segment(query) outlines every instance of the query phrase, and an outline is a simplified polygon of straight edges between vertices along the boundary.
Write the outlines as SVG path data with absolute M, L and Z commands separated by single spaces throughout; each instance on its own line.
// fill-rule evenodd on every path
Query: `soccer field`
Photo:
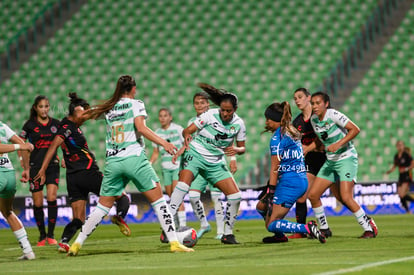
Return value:
M 333 232 L 333 237 L 328 239 L 326 244 L 320 244 L 317 240 L 301 239 L 291 240 L 287 243 L 277 244 L 262 244 L 261 239 L 268 235 L 261 220 L 237 221 L 235 234 L 241 245 L 224 245 L 213 238 L 215 228 L 201 239 L 195 247 L 195 253 L 170 253 L 168 245 L 159 242 L 159 224 L 131 224 L 132 234 L 129 238 L 122 236 L 115 225 L 101 225 L 86 242 L 77 257 L 68 257 L 64 254 L 59 254 L 54 246 L 34 247 L 37 259 L 33 261 L 20 262 L 15 259 L 22 253 L 10 229 L 0 229 L 0 274 L 24 273 L 41 274 L 55 273 L 60 274 L 226 274 L 392 274 L 413 274 L 414 266 L 414 215 L 386 215 L 374 217 L 380 231 L 376 239 L 357 239 L 363 233 L 353 216 L 329 217 L 330 228 Z M 37 228 L 27 228 L 31 243 L 37 241 Z M 55 236 L 59 237 L 64 227 L 57 227 Z M 198 230 L 198 225 L 194 223 L 189 224 Z

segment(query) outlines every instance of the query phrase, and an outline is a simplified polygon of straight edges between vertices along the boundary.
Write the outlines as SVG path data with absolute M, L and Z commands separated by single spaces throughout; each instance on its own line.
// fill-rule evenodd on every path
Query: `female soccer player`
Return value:
M 90 118 L 97 118 L 104 115 L 107 127 L 106 144 L 106 165 L 98 204 L 94 211 L 89 215 L 77 238 L 70 248 L 68 255 L 73 256 L 77 255 L 83 243 L 92 233 L 108 213 L 116 198 L 121 195 L 127 183 L 131 180 L 139 191 L 143 193 L 151 204 L 170 243 L 170 251 L 175 252 L 191 252 L 195 250 L 186 247 L 179 243 L 177 239 L 173 217 L 163 196 L 159 180 L 145 154 L 143 137 L 162 146 L 168 153 L 173 155 L 177 149 L 172 143 L 168 142 L 157 135 L 147 126 L 145 120 L 147 116 L 144 103 L 139 100 L 135 100 L 136 88 L 135 80 L 130 75 L 123 75 L 118 80 L 115 91 L 112 97 L 102 104 L 95 107 L 88 114 Z
M 225 160 L 224 155 L 233 156 L 237 154 L 243 154 L 245 151 L 245 126 L 243 121 L 235 112 L 238 106 L 238 100 L 236 95 L 227 92 L 223 90 L 219 90 L 207 84 L 200 83 L 199 86 L 210 95 L 210 99 L 221 108 L 215 109 L 210 109 L 199 116 L 191 125 L 184 129 L 183 134 L 185 141 L 185 149 L 181 164 L 182 169 L 180 172 L 179 181 L 172 195 L 170 205 L 173 214 L 175 214 L 185 195 L 189 191 L 192 181 L 199 175 L 219 189 L 227 196 L 227 204 L 224 233 L 220 241 L 225 244 L 238 244 L 233 232 L 234 224 L 236 220 L 241 198 L 241 194 L 235 181 L 231 173 L 228 169 Z M 232 146 L 235 138 L 237 146 Z M 192 134 L 198 132 L 193 139 Z
M 326 160 L 326 156 L 322 145 L 316 135 L 312 127 L 310 120 L 312 113 L 312 107 L 310 103 L 311 95 L 309 91 L 305 88 L 298 88 L 294 93 L 294 100 L 296 105 L 301 112 L 292 122 L 293 125 L 302 135 L 301 141 L 305 158 L 306 171 L 308 182 L 308 191 L 312 185 L 316 176 L 323 164 Z M 306 199 L 307 201 L 307 191 L 302 197 L 297 200 L 296 205 L 296 218 L 298 223 L 306 224 L 307 210 Z M 302 234 L 296 233 L 288 237 L 291 238 L 306 238 L 306 234 Z M 330 237 L 332 235 L 328 228 L 328 230 L 320 229 L 321 233 L 326 237 Z
M 33 179 L 38 172 L 47 151 L 58 130 L 59 121 L 53 118 L 48 115 L 50 108 L 49 100 L 46 96 L 40 95 L 35 98 L 31 108 L 29 120 L 24 125 L 20 137 L 28 141 L 34 145 L 34 149 L 30 156 L 30 191 L 32 192 L 34 216 L 40 235 L 37 246 L 45 246 L 46 242 L 50 245 L 58 244 L 54 237 L 54 232 L 57 216 L 57 204 L 56 199 L 60 173 L 59 170 L 59 162 L 57 154 L 54 155 L 46 171 L 47 176 L 45 181 L 47 190 L 48 220 L 48 231 L 46 234 L 43 207 L 43 185 Z
M 172 162 L 172 156 L 167 152 L 162 147 L 155 143 L 152 143 L 153 149 L 152 154 L 150 158 L 150 164 L 154 163 L 158 158 L 161 152 L 161 164 L 165 190 L 168 196 L 171 197 L 172 192 L 177 184 L 178 180 L 179 169 L 179 165 Z M 173 118 L 170 110 L 166 108 L 163 108 L 159 110 L 158 118 L 162 127 L 157 129 L 154 132 L 162 138 L 172 143 L 178 148 L 182 147 L 184 141 L 182 135 L 183 127 L 177 124 L 172 122 Z M 181 204 L 178 213 L 179 227 L 183 227 L 186 226 L 186 214 L 184 204 Z
M 17 259 L 22 260 L 31 260 L 35 259 L 35 255 L 33 251 L 23 224 L 13 211 L 13 206 L 14 196 L 16 192 L 16 183 L 15 172 L 7 153 L 15 151 L 20 151 L 18 153 L 22 160 L 21 164 L 24 170 L 22 174 L 21 182 L 27 182 L 29 179 L 29 156 L 27 152 L 33 151 L 34 147 L 31 143 L 26 143 L 20 138 L 5 124 L 0 121 L 0 211 L 7 221 L 18 242 L 23 251 L 23 255 Z M 3 144 L 9 142 L 9 141 L 15 144 Z
M 197 237 L 200 238 L 206 233 L 211 232 L 211 227 L 208 221 L 205 213 L 204 206 L 201 200 L 201 193 L 206 191 L 207 184 L 209 187 L 212 201 L 214 206 L 217 231 L 216 239 L 221 240 L 224 233 L 224 211 L 221 199 L 222 192 L 212 184 L 207 181 L 200 175 L 198 175 L 191 184 L 189 191 L 190 202 L 198 219 L 200 220 L 201 226 L 197 233 Z M 190 126 L 200 115 L 208 110 L 210 106 L 208 94 L 204 92 L 198 92 L 193 97 L 193 105 L 196 112 L 196 117 L 191 118 L 188 122 L 187 126 Z M 230 170 L 233 175 L 237 170 L 236 156 L 232 156 L 230 162 Z
M 392 173 L 398 166 L 399 176 L 397 190 L 399 196 L 401 201 L 402 205 L 408 214 L 410 211 L 407 201 L 414 201 L 412 197 L 408 194 L 409 188 L 409 184 L 412 182 L 411 169 L 414 168 L 414 162 L 410 153 L 409 152 L 409 148 L 406 147 L 403 141 L 399 140 L 396 144 L 397 152 L 394 157 L 393 166 L 386 172 L 387 174 Z
M 35 179 L 43 183 L 46 177 L 45 173 L 50 162 L 55 154 L 58 147 L 61 146 L 63 150 L 63 154 L 66 166 L 66 175 L 68 195 L 73 214 L 73 220 L 65 226 L 58 249 L 61 252 L 68 252 L 69 248 L 69 242 L 84 223 L 86 214 L 86 206 L 89 193 L 91 192 L 99 195 L 103 176 L 96 163 L 95 156 L 90 150 L 86 139 L 79 127 L 84 123 L 85 119 L 84 115 L 85 111 L 89 109 L 89 105 L 87 101 L 78 97 L 76 93 L 69 93 L 70 102 L 68 115 L 61 121 L 58 131 L 49 148 L 46 154 L 41 167 Z M 124 194 L 117 199 L 117 212 L 119 215 L 113 217 L 124 235 L 129 236 L 131 232 L 128 226 L 123 219 L 126 215 L 129 208 L 129 198 Z
M 318 239 L 321 243 L 325 243 L 325 239 L 318 229 L 315 222 L 311 221 L 305 225 L 289 221 L 284 219 L 289 210 L 295 203 L 297 199 L 303 196 L 306 192 L 308 185 L 302 147 L 300 140 L 301 136 L 300 132 L 291 124 L 291 110 L 288 101 L 281 103 L 274 103 L 268 106 L 265 112 L 266 122 L 265 131 L 269 131 L 273 133 L 270 143 L 270 147 L 271 161 L 267 199 L 268 207 L 266 222 L 266 226 L 269 231 L 275 233 L 275 238 L 280 242 L 287 242 L 288 240 L 284 233 L 306 233 Z
M 357 152 L 352 142 L 360 130 L 350 119 L 340 112 L 330 107 L 330 100 L 328 94 L 321 92 L 317 92 L 312 95 L 311 100 L 312 108 L 314 113 L 311 118 L 312 127 L 320 140 L 325 146 L 327 160 L 321 168 L 309 192 L 308 197 L 311 202 L 314 213 L 319 222 L 321 229 L 329 229 L 327 219 L 320 198 L 323 193 L 335 180 L 335 176 L 339 177 L 340 185 L 340 196 L 344 205 L 353 213 L 364 232 L 360 238 L 375 238 L 378 232 L 374 220 L 365 214 L 364 210 L 360 206 L 353 198 L 353 191 L 356 180 L 358 164 Z

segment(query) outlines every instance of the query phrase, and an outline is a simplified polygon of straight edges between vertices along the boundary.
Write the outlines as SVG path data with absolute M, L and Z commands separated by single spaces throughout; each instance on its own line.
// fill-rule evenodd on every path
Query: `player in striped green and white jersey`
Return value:
M 325 146 L 327 160 L 321 168 L 309 192 L 308 197 L 311 202 L 313 210 L 322 230 L 329 229 L 324 210 L 320 197 L 330 185 L 334 182 L 337 176 L 340 182 L 340 196 L 343 204 L 353 213 L 357 220 L 364 230 L 364 232 L 361 238 L 374 238 L 377 234 L 377 228 L 373 219 L 365 214 L 365 212 L 357 202 L 353 199 L 353 188 L 356 181 L 358 166 L 357 152 L 352 142 L 361 130 L 346 116 L 337 110 L 330 108 L 330 100 L 328 95 L 322 92 L 317 92 L 312 95 L 311 100 L 312 108 L 314 113 L 311 117 L 311 123 L 314 130 L 318 137 Z
M 221 239 L 222 243 L 229 244 L 238 244 L 233 233 L 234 224 L 236 220 L 241 198 L 241 193 L 231 173 L 228 169 L 225 159 L 225 155 L 232 156 L 236 154 L 243 154 L 245 150 L 246 129 L 243 121 L 235 112 L 238 106 L 237 96 L 231 93 L 224 91 L 218 90 L 207 84 L 198 84 L 210 95 L 210 99 L 221 108 L 216 109 L 212 109 L 202 114 L 189 126 L 182 132 L 185 139 L 185 150 L 181 164 L 182 168 L 180 174 L 179 181 L 172 195 L 170 205 L 173 214 L 175 214 L 185 195 L 187 193 L 194 178 L 200 175 L 222 191 L 227 197 L 227 204 L 224 234 Z M 192 135 L 198 132 L 193 139 Z M 234 141 L 237 146 L 233 146 Z
M 111 98 L 100 105 L 93 108 L 87 113 L 88 117 L 96 119 L 104 114 L 107 126 L 106 143 L 106 164 L 98 203 L 95 209 L 88 217 L 77 238 L 70 248 L 68 254 L 70 256 L 76 256 L 84 242 L 92 233 L 109 212 L 114 203 L 117 196 L 121 195 L 126 185 L 131 180 L 138 190 L 142 192 L 150 203 L 159 220 L 160 224 L 170 243 L 170 251 L 175 252 L 191 252 L 195 250 L 186 247 L 179 243 L 175 229 L 173 217 L 163 196 L 159 180 L 145 154 L 144 148 L 143 137 L 163 147 L 169 154 L 174 155 L 177 149 L 173 144 L 164 140 L 147 127 L 145 122 L 147 115 L 144 102 L 134 99 L 136 94 L 136 82 L 129 74 L 119 77 L 115 91 Z
M 178 163 L 172 163 L 172 156 L 161 146 L 155 143 L 152 143 L 153 150 L 152 154 L 150 158 L 150 164 L 154 163 L 158 158 L 161 154 L 161 164 L 163 179 L 163 183 L 166 192 L 169 197 L 171 196 L 173 190 L 178 183 L 179 165 Z M 159 111 L 158 116 L 161 126 L 161 128 L 156 129 L 154 132 L 162 138 L 170 142 L 174 145 L 179 149 L 183 146 L 184 139 L 182 135 L 183 127 L 177 124 L 172 122 L 173 118 L 171 113 L 169 109 L 165 108 L 161 108 Z M 186 214 L 184 204 L 181 205 L 177 214 L 178 214 L 179 227 L 182 227 L 186 226 Z

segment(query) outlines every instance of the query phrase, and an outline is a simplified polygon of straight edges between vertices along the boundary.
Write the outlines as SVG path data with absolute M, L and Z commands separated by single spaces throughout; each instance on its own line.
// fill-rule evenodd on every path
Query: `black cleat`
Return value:
M 229 235 L 223 235 L 221 239 L 221 242 L 224 244 L 241 244 L 234 238 L 236 237 L 232 234 L 227 234 Z
M 315 221 L 309 221 L 305 226 L 308 232 L 308 234 L 315 238 L 319 240 L 320 243 L 325 243 L 326 241 L 325 237 L 322 234 L 319 230 L 318 231 L 317 225 Z
M 288 242 L 288 239 L 285 235 L 281 237 L 273 236 L 264 237 L 262 241 L 262 242 L 267 244 L 270 243 L 279 243 Z
M 324 237 L 325 238 L 332 237 L 332 232 L 329 228 L 327 229 L 319 229 L 319 230 Z

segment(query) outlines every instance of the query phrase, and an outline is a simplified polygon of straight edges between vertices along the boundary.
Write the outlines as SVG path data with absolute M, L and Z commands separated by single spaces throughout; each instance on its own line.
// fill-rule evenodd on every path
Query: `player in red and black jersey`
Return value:
M 30 119 L 25 123 L 21 132 L 20 137 L 28 141 L 34 145 L 34 149 L 30 156 L 30 190 L 32 194 L 33 202 L 34 217 L 40 233 L 40 237 L 37 246 L 43 246 L 47 243 L 55 246 L 57 242 L 54 238 L 54 231 L 57 215 L 57 205 L 56 200 L 59 181 L 59 161 L 55 152 L 46 172 L 46 183 L 48 211 L 48 231 L 46 234 L 43 207 L 43 189 L 44 185 L 40 185 L 40 181 L 34 181 L 33 178 L 38 172 L 42 164 L 43 159 L 48 149 L 58 130 L 59 121 L 53 118 L 49 117 L 48 113 L 50 108 L 49 100 L 46 96 L 40 95 L 35 98 L 30 113 Z
M 311 93 L 305 88 L 298 88 L 294 93 L 294 100 L 296 105 L 302 112 L 294 119 L 292 124 L 301 132 L 302 136 L 301 143 L 302 141 L 303 152 L 305 156 L 305 164 L 307 169 L 308 189 L 309 190 L 313 183 L 318 172 L 326 160 L 326 155 L 324 151 L 323 146 L 319 141 L 314 131 L 310 121 L 310 118 L 312 114 L 312 107 L 310 103 Z M 306 200 L 307 198 L 307 191 L 296 203 L 296 218 L 298 223 L 306 224 L 307 210 Z M 302 234 L 294 234 L 288 238 L 301 238 L 306 236 Z M 329 237 L 330 232 L 321 232 Z
M 401 202 L 402 206 L 403 206 L 407 213 L 410 213 L 410 209 L 408 205 L 408 201 L 414 201 L 412 197 L 408 193 L 409 189 L 409 185 L 412 181 L 412 176 L 411 171 L 414 166 L 414 162 L 410 152 L 410 149 L 406 147 L 403 141 L 399 140 L 396 144 L 397 152 L 394 157 L 393 165 L 389 171 L 385 172 L 388 174 L 394 171 L 398 166 L 399 176 L 397 191 L 399 195 Z
M 69 93 L 71 100 L 69 107 L 69 112 L 68 116 L 62 119 L 55 137 L 47 152 L 37 176 L 35 178 L 44 182 L 46 175 L 45 175 L 47 166 L 53 159 L 58 147 L 62 147 L 66 168 L 66 176 L 68 195 L 73 213 L 73 219 L 65 228 L 59 246 L 59 252 L 68 252 L 69 248 L 69 241 L 82 226 L 86 217 L 86 205 L 89 192 L 99 195 L 103 176 L 96 163 L 95 156 L 90 150 L 86 139 L 79 127 L 84 123 L 85 119 L 84 115 L 85 111 L 89 109 L 89 104 L 84 99 L 78 98 L 76 93 Z M 131 232 L 124 220 L 129 208 L 129 199 L 124 193 L 117 201 L 117 215 L 112 217 L 112 221 L 119 226 L 123 234 L 129 236 Z

